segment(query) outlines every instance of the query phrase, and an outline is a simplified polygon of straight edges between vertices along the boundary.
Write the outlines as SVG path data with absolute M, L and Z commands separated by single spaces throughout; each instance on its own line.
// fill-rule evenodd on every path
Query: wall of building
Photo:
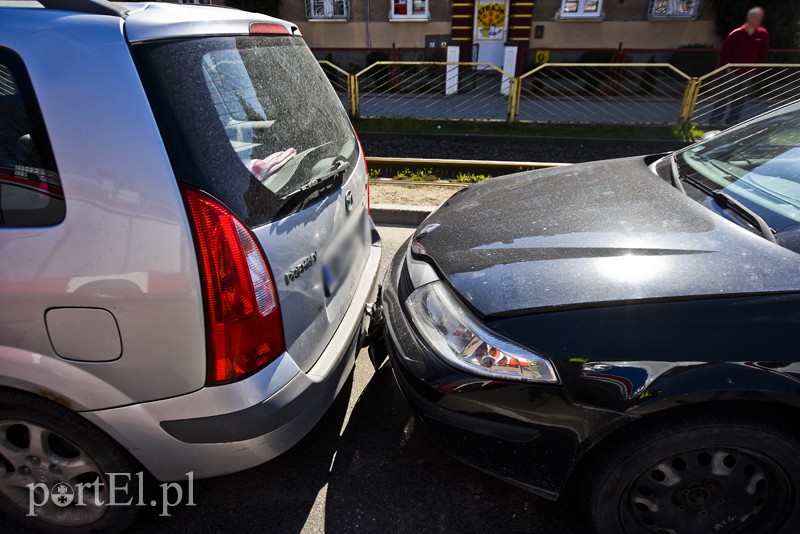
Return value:
M 622 21 L 647 21 L 650 0 L 604 0 L 602 7 L 605 20 Z M 534 19 L 542 21 L 555 20 L 562 4 L 562 0 L 535 0 Z M 697 20 L 715 20 L 711 0 L 704 0 L 701 12 Z M 678 21 L 677 24 L 688 24 L 692 21 L 682 22 Z
M 420 48 L 425 46 L 425 35 L 450 35 L 452 0 L 431 0 L 429 9 L 430 13 L 430 20 L 390 20 L 391 0 L 351 0 L 349 21 L 308 21 L 305 14 L 304 2 L 300 0 L 284 0 L 280 16 L 297 24 L 309 45 L 313 48 L 390 48 L 394 45 L 399 48 Z M 366 22 L 367 16 L 366 1 L 369 1 L 369 26 Z
M 425 46 L 425 35 L 446 35 L 450 33 L 450 22 L 434 22 L 414 21 L 390 22 L 386 21 L 378 22 L 370 22 L 369 28 L 370 36 L 368 45 L 367 28 L 366 23 L 319 22 L 313 22 L 297 19 L 292 19 L 297 24 L 310 47 L 315 48 L 391 48 L 395 46 L 399 48 L 421 48 Z
M 601 23 L 584 21 L 533 22 L 545 26 L 544 39 L 531 39 L 530 48 L 617 48 L 621 42 L 625 48 L 676 48 L 683 45 L 696 44 L 719 45 L 720 41 L 715 33 L 715 25 L 713 21 L 613 21 L 607 20 Z
M 715 22 L 710 0 L 705 1 L 699 17 L 695 20 L 648 20 L 649 0 L 605 0 L 603 4 L 604 18 L 596 20 L 569 21 L 557 19 L 562 0 L 537 0 L 535 4 L 533 25 L 530 44 L 531 48 L 617 48 L 621 41 L 626 48 L 676 48 L 680 46 L 693 44 L 716 45 L 722 43 L 715 33 Z M 544 25 L 544 38 L 534 39 L 535 25 Z
M 534 0 L 530 48 L 616 48 L 622 42 L 625 48 L 674 48 L 690 44 L 720 45 L 720 41 L 715 32 L 714 16 L 710 0 L 705 1 L 698 20 L 687 21 L 675 20 L 648 21 L 649 0 L 605 0 L 603 6 L 604 16 L 602 20 L 577 21 L 557 20 L 562 0 Z M 303 0 L 284 0 L 280 17 L 296 22 L 311 48 L 414 48 L 425 47 L 425 35 L 449 35 L 452 27 L 453 0 L 430 0 L 430 21 L 389 21 L 391 0 L 351 0 L 349 21 L 307 21 Z M 544 37 L 540 39 L 533 38 L 536 25 L 544 25 Z M 473 0 L 454 0 L 459 4 L 471 4 Z M 369 5 L 369 25 L 367 21 L 367 1 Z M 516 44 L 528 46 L 524 41 Z

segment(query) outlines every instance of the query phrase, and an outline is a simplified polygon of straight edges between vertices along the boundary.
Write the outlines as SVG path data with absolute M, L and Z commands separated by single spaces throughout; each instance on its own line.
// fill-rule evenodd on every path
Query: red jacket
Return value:
M 731 63 L 743 63 L 750 64 L 766 62 L 769 48 L 769 35 L 767 30 L 762 27 L 757 28 L 755 32 L 751 35 L 747 33 L 747 26 L 743 25 L 730 33 L 725 41 L 720 54 L 718 66 L 722 66 Z

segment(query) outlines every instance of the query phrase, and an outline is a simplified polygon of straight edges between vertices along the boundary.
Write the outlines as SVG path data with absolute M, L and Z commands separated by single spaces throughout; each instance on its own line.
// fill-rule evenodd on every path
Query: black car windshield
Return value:
M 284 208 L 290 194 L 334 173 L 344 160 L 354 167 L 358 156 L 358 143 L 340 100 L 301 37 L 243 36 L 173 40 L 137 45 L 136 50 L 148 94 L 153 102 L 178 178 L 210 192 L 225 202 L 251 225 L 267 222 Z
M 681 175 L 698 181 L 710 189 L 725 192 L 759 215 L 774 229 L 779 231 L 800 222 L 800 104 L 794 104 L 695 145 L 678 153 L 676 158 Z

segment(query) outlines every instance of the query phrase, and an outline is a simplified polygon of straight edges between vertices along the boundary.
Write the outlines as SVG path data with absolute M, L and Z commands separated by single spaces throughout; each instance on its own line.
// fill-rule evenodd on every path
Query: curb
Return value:
M 375 224 L 388 224 L 410 226 L 418 226 L 433 211 L 438 208 L 435 206 L 414 206 L 394 204 L 374 204 L 370 206 L 370 214 Z
M 428 186 L 462 189 L 467 187 L 472 184 L 466 183 L 456 183 L 444 180 L 425 182 L 417 181 L 399 180 L 392 178 L 369 178 L 369 183 L 372 185 L 394 185 L 427 187 Z
M 574 147 L 591 146 L 598 146 L 602 147 L 611 145 L 622 146 L 640 146 L 647 150 L 661 151 L 666 150 L 677 150 L 693 143 L 674 139 L 604 138 L 564 137 L 554 137 L 531 135 L 506 134 L 454 133 L 422 132 L 381 132 L 359 131 L 359 135 L 362 140 L 395 140 L 399 137 L 406 137 L 433 140 L 440 140 L 444 139 L 465 142 L 479 142 L 483 144 L 529 143 L 533 141 L 537 142 L 550 143 Z

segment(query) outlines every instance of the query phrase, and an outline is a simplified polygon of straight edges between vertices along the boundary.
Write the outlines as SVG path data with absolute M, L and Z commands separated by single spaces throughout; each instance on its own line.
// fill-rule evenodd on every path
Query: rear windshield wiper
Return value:
M 281 200 L 286 200 L 301 193 L 316 189 L 330 182 L 337 182 L 342 178 L 346 171 L 350 169 L 351 165 L 347 160 L 342 159 L 334 162 L 332 170 L 326 174 L 313 179 L 297 189 L 281 197 Z
M 721 190 L 714 190 L 694 179 L 685 175 L 682 179 L 707 194 L 723 209 L 732 211 L 748 221 L 751 225 L 757 228 L 762 236 L 770 242 L 777 243 L 774 233 L 764 218 L 744 205 L 737 199 Z

